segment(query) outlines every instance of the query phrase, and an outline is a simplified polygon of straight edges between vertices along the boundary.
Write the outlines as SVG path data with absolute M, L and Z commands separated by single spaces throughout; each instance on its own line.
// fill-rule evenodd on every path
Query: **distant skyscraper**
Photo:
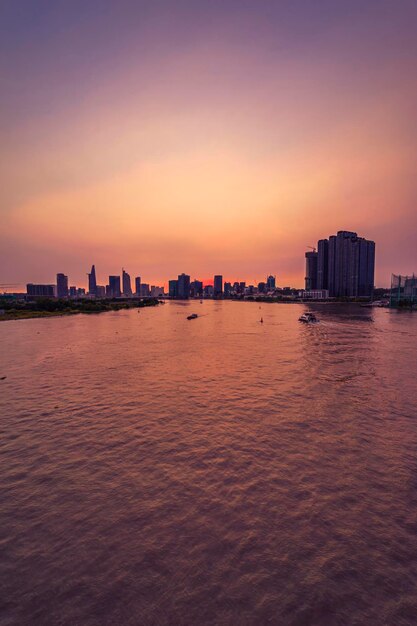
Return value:
M 266 284 L 266 288 L 268 292 L 270 291 L 274 291 L 276 287 L 276 277 L 271 275 L 267 277 Z
M 125 296 L 131 296 L 132 294 L 131 281 L 130 275 L 123 269 L 122 270 L 122 291 Z
M 92 265 L 91 271 L 88 275 L 88 291 L 89 295 L 96 295 L 96 286 L 97 288 L 96 278 L 95 265 Z
M 106 290 L 105 286 L 97 285 L 96 288 L 96 297 L 100 298 L 104 298 L 106 294 Z
M 143 283 L 141 283 L 140 289 L 140 293 L 141 297 L 149 297 L 150 295 L 150 288 L 149 284 Z
M 62 273 L 58 273 L 57 276 L 57 297 L 59 298 L 63 298 L 68 297 L 68 277 Z
M 179 275 L 178 278 L 178 298 L 181 299 L 188 299 L 190 295 L 190 276 L 183 273 L 183 274 Z
M 258 285 L 258 293 L 265 293 L 266 289 L 266 283 L 264 282 L 259 282 Z
M 329 245 L 329 241 L 326 239 L 322 239 L 318 241 L 317 276 L 317 289 L 322 290 L 328 290 L 328 265 Z
M 215 275 L 214 278 L 213 289 L 214 297 L 221 297 L 223 294 L 223 276 L 221 275 Z
M 305 291 L 313 290 L 317 289 L 317 266 L 318 256 L 316 251 L 310 251 L 305 253 L 306 264 L 305 283 Z
M 108 295 L 111 297 L 120 297 L 121 295 L 121 283 L 120 276 L 118 276 L 112 275 L 114 276 L 109 276 L 109 280 L 108 289 L 106 289 L 106 295 Z
M 140 291 L 141 283 L 141 276 L 140 278 L 139 276 L 135 278 L 135 291 L 136 295 L 140 296 L 141 290 Z
M 374 285 L 375 243 L 358 236 L 356 232 L 350 231 L 338 231 L 337 235 L 330 236 L 328 240 L 324 238 L 318 242 L 316 281 L 316 287 L 311 285 L 310 289 L 328 289 L 330 297 L 368 297 L 372 296 Z M 314 262 L 310 265 L 311 271 L 311 277 L 314 281 Z M 306 253 L 306 266 L 309 267 L 307 256 L 315 253 Z M 306 291 L 309 274 L 307 269 L 306 276 Z
M 178 296 L 178 280 L 169 280 L 169 297 L 172 298 L 177 298 Z
M 70 286 L 69 289 L 69 296 L 72 297 L 76 297 L 77 295 L 77 290 L 76 286 Z
M 224 297 L 228 298 L 229 296 L 230 298 L 232 286 L 230 282 L 225 282 L 224 285 Z

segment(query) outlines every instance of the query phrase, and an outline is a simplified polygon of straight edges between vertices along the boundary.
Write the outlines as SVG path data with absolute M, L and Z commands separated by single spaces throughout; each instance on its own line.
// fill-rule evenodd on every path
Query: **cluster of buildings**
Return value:
M 133 289 L 130 274 L 122 268 L 122 275 L 109 275 L 107 285 L 98 285 L 94 264 L 88 276 L 88 290 L 68 285 L 68 277 L 62 273 L 57 274 L 56 284 L 27 284 L 27 296 L 42 297 L 74 298 L 86 296 L 99 298 L 140 297 L 168 297 L 172 299 L 205 298 L 224 298 L 249 297 L 254 295 L 267 296 L 287 295 L 302 298 L 318 299 L 337 298 L 372 298 L 374 287 L 375 243 L 362 237 L 351 231 L 340 231 L 336 234 L 318 241 L 317 247 L 305 253 L 306 272 L 305 277 L 305 289 L 299 292 L 289 288 L 279 289 L 276 284 L 276 277 L 272 275 L 256 285 L 246 285 L 246 282 L 223 282 L 223 275 L 214 275 L 213 284 L 204 285 L 201 280 L 191 280 L 190 275 L 182 273 L 175 279 L 169 280 L 168 293 L 165 293 L 164 287 L 141 282 L 141 276 L 135 277 Z
M 253 285 L 246 285 L 246 281 L 234 282 L 223 282 L 223 275 L 214 275 L 213 283 L 203 286 L 203 282 L 198 280 L 191 281 L 190 276 L 184 273 L 179 275 L 177 279 L 169 280 L 169 287 L 168 294 L 171 299 L 186 299 L 195 297 L 218 298 L 229 298 L 247 296 L 258 294 L 268 295 L 274 295 L 276 291 L 276 277 L 271 275 L 267 277 L 266 282 L 260 282 L 257 286 Z
M 107 286 L 97 285 L 95 267 L 93 264 L 91 271 L 88 275 L 88 295 L 96 297 L 130 297 L 134 295 L 140 297 L 159 297 L 164 295 L 164 288 L 160 286 L 156 286 L 141 282 L 141 277 L 135 277 L 135 291 L 132 290 L 131 276 L 122 268 L 122 276 L 116 275 L 110 275 Z
M 306 267 L 304 297 L 309 297 L 314 299 L 337 298 L 349 298 L 372 297 L 374 286 L 375 254 L 375 242 L 358 236 L 356 232 L 346 231 L 338 231 L 337 235 L 332 235 L 327 239 L 322 239 L 318 241 L 317 247 L 305 253 Z

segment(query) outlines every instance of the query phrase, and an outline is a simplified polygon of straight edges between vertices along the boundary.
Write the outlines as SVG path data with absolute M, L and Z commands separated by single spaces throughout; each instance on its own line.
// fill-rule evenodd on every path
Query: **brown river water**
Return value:
M 315 305 L 320 323 L 306 326 L 297 321 L 305 306 L 232 302 L 170 303 L 143 310 L 0 323 L 0 387 L 0 625 L 155 625 L 400 626 L 417 624 L 417 314 L 347 305 Z M 186 316 L 195 310 L 200 318 L 188 322 Z

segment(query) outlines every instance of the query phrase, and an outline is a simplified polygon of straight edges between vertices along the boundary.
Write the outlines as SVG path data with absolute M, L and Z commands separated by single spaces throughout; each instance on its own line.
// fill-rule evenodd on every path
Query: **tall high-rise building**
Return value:
M 266 289 L 268 292 L 273 291 L 275 291 L 276 287 L 276 277 L 271 275 L 269 275 L 266 280 Z
M 135 278 L 135 294 L 139 296 L 141 295 L 141 277 L 139 276 Z
M 375 248 L 374 242 L 358 236 L 356 232 L 350 231 L 338 231 L 337 235 L 331 235 L 328 240 L 324 238 L 318 242 L 318 248 L 316 268 L 316 287 L 307 285 L 308 269 L 306 273 L 306 289 L 328 289 L 330 297 L 372 297 L 374 285 Z M 306 266 L 311 268 L 310 275 L 314 282 L 314 259 L 309 266 L 307 256 L 314 253 L 306 253 Z
M 190 293 L 191 297 L 201 297 L 203 293 L 203 285 L 202 281 L 196 280 L 195 280 L 190 283 Z
M 183 273 L 180 275 L 178 275 L 178 298 L 181 299 L 188 299 L 190 295 L 190 276 Z
M 313 290 L 317 289 L 317 273 L 318 255 L 316 251 L 309 251 L 305 253 L 306 264 L 305 285 L 305 290 Z
M 178 280 L 174 279 L 175 280 L 169 280 L 169 297 L 172 298 L 177 298 L 178 296 Z
M 221 297 L 223 294 L 223 276 L 221 275 L 215 275 L 214 278 L 213 285 L 213 289 L 214 297 Z
M 91 295 L 95 296 L 96 294 L 96 289 L 97 285 L 96 278 L 95 266 L 93 263 L 91 270 L 91 271 L 88 275 L 88 291 L 89 295 Z
M 109 281 L 108 288 L 106 288 L 106 294 L 110 297 L 120 297 L 121 295 L 121 283 L 120 276 L 119 276 L 111 275 L 113 276 L 109 276 Z
M 58 273 L 57 276 L 57 297 L 59 298 L 63 298 L 68 297 L 68 277 L 62 273 Z
M 231 294 L 232 287 L 231 282 L 225 282 L 224 285 L 224 297 L 229 298 Z
M 329 242 L 327 239 L 322 239 L 318 241 L 317 258 L 317 289 L 322 290 L 328 290 L 328 264 Z
M 122 291 L 123 295 L 128 296 L 132 296 L 131 280 L 130 276 L 123 268 L 122 271 Z

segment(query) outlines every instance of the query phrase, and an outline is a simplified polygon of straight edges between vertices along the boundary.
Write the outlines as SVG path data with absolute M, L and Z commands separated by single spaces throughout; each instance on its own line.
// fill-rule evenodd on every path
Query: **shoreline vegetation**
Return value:
M 98 300 L 86 299 L 78 299 L 74 300 L 45 298 L 39 298 L 34 301 L 27 302 L 21 301 L 16 302 L 1 298 L 0 301 L 0 308 L 3 312 L 0 316 L 0 321 L 7 321 L 38 318 L 46 318 L 70 315 L 85 314 L 96 314 L 113 311 L 125 310 L 135 308 L 139 309 L 142 308 L 159 305 L 160 301 L 156 298 L 138 299 L 131 299 L 123 301 L 115 299 L 102 299 Z

